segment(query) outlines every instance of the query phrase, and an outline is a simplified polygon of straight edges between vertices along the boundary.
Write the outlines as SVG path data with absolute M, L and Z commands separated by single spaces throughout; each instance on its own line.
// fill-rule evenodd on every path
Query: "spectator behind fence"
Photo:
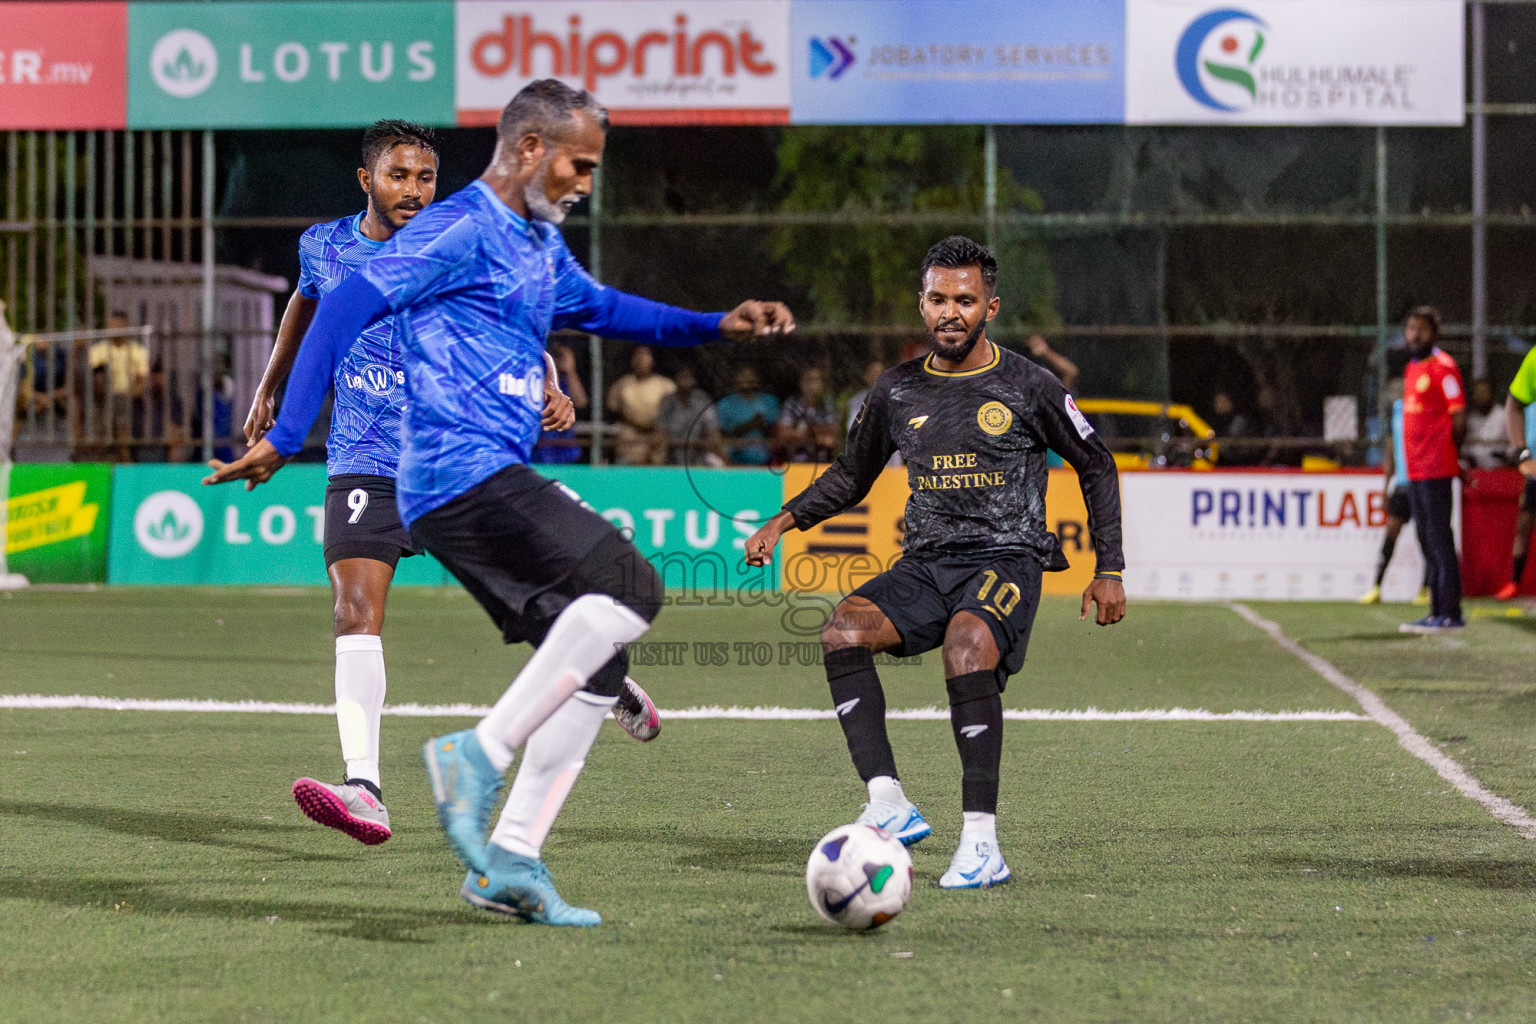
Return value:
M 876 359 L 868 362 L 865 367 L 863 379 L 864 387 L 850 396 L 847 401 L 844 428 L 845 437 L 851 430 L 875 382 L 886 369 L 883 361 Z M 887 463 L 887 467 L 899 467 L 903 465 L 902 457 L 899 451 L 894 451 Z
M 676 385 L 670 379 L 654 372 L 654 357 L 649 347 L 641 345 L 632 350 L 630 361 L 631 372 L 618 378 L 609 389 L 605 408 L 617 417 L 616 462 L 626 465 L 656 465 L 665 463 L 666 439 L 656 422 L 661 400 L 676 390 Z
M 151 369 L 146 400 L 136 412 L 134 423 L 134 435 L 146 441 L 161 442 L 155 445 L 141 445 L 134 451 L 134 460 L 140 462 L 185 462 L 186 416 L 181 396 L 170 380 L 163 363 L 157 361 Z
M 131 453 L 127 443 L 133 439 L 133 423 L 136 412 L 142 416 L 143 400 L 148 382 L 150 367 L 147 347 L 132 333 L 125 313 L 115 310 L 108 318 L 107 329 L 123 332 L 89 345 L 87 360 L 91 371 L 93 400 L 96 404 L 95 437 L 117 443 L 116 460 L 126 462 Z
M 580 459 L 581 450 L 574 426 L 563 430 L 544 430 L 532 452 L 531 461 L 535 463 L 552 464 L 574 463 Z M 578 416 L 590 407 L 589 399 L 578 373 L 574 352 L 568 345 L 557 343 L 548 348 L 556 367 L 559 388 L 569 397 Z
M 779 419 L 780 407 L 777 398 L 759 391 L 759 378 L 755 369 L 745 366 L 738 370 L 735 379 L 736 391 L 726 395 L 716 404 L 716 416 L 721 433 L 727 439 L 729 462 L 741 465 L 766 465 L 772 460 L 768 441 L 770 432 Z
M 32 345 L 31 410 L 39 419 L 50 415 L 57 417 L 65 415 L 69 407 L 68 370 L 69 357 L 68 342 L 55 342 L 39 341 Z
M 807 367 L 801 371 L 799 394 L 784 401 L 775 434 L 787 461 L 827 463 L 833 458 L 837 446 L 839 421 L 835 401 L 826 387 L 824 371 L 817 367 Z
M 1252 436 L 1254 428 L 1251 417 L 1238 409 L 1235 402 L 1227 390 L 1218 390 L 1212 397 L 1212 414 L 1210 423 L 1219 438 L 1240 438 Z
M 1026 344 L 1031 357 L 1053 373 L 1061 382 L 1068 392 L 1074 392 L 1081 372 L 1076 364 L 1062 354 L 1053 349 L 1042 335 L 1035 333 L 1028 338 Z
M 233 447 L 227 442 L 233 437 L 234 423 L 233 416 L 234 408 L 233 403 L 234 381 L 227 373 L 216 376 L 212 397 L 213 426 L 212 435 L 215 441 L 213 457 L 227 463 L 235 459 Z M 190 419 L 191 436 L 200 442 L 203 436 L 204 410 L 200 394 L 194 403 Z M 321 433 L 317 449 L 320 455 L 319 461 L 324 461 L 324 433 Z M 316 422 L 329 424 L 328 417 Z M 244 441 L 241 437 L 239 441 L 243 445 Z M 310 461 L 297 459 L 291 461 Z
M 865 365 L 863 376 L 863 388 L 850 396 L 847 402 L 844 427 L 845 433 L 850 432 L 854 423 L 857 419 L 860 411 L 875 382 L 886 368 L 882 360 L 872 359 Z
M 713 402 L 710 397 L 697 387 L 697 381 L 692 369 L 685 365 L 674 374 L 676 390 L 662 399 L 658 411 L 657 424 L 667 440 L 669 461 L 674 464 L 720 467 L 724 465 L 717 419 Z
M 1504 408 L 1495 404 L 1495 395 L 1491 384 L 1486 378 L 1474 381 L 1471 390 L 1471 408 L 1468 412 L 1466 440 L 1462 448 L 1462 457 L 1473 467 L 1487 469 L 1509 465 L 1514 452 L 1508 444 Z

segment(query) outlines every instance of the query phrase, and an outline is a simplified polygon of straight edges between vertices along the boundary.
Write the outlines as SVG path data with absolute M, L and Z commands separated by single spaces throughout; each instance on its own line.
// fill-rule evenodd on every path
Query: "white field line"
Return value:
M 102 697 L 98 696 L 0 695 L 0 709 L 67 709 L 327 715 L 334 715 L 334 705 L 251 701 L 159 700 Z M 1322 721 L 1366 721 L 1366 716 L 1350 711 L 1241 711 L 1221 712 L 1184 708 L 1129 710 L 1105 710 L 1093 707 L 1071 710 L 1043 709 L 1004 710 L 1005 719 L 1029 721 L 1227 721 L 1260 722 Z M 830 720 L 837 717 L 832 709 L 769 707 L 712 706 L 660 711 L 665 719 Z M 401 717 L 483 717 L 490 708 L 465 704 L 424 705 L 409 703 L 385 707 L 383 715 Z M 929 707 L 888 711 L 887 718 L 903 720 L 949 720 L 948 708 Z
M 1404 749 L 1431 767 L 1462 795 L 1479 803 L 1494 817 L 1512 826 L 1528 838 L 1536 839 L 1536 820 L 1524 808 L 1486 789 L 1458 763 L 1448 756 L 1387 705 L 1373 691 L 1351 679 L 1325 659 L 1311 652 L 1285 634 L 1278 624 L 1264 618 L 1242 603 L 1233 603 L 1230 607 L 1241 617 L 1270 636 L 1278 645 L 1304 662 L 1319 675 L 1358 702 L 1370 718 L 1390 730 Z

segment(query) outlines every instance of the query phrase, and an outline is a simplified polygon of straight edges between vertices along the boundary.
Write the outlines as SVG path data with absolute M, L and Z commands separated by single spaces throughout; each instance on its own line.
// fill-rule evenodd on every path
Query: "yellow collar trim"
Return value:
M 924 368 L 926 372 L 938 376 L 955 378 L 960 377 L 970 377 L 984 373 L 994 368 L 999 364 L 1002 350 L 995 343 L 991 343 L 989 338 L 989 344 L 992 344 L 994 355 L 992 360 L 986 365 L 967 371 L 946 371 L 935 368 L 932 364 L 933 352 L 924 359 Z

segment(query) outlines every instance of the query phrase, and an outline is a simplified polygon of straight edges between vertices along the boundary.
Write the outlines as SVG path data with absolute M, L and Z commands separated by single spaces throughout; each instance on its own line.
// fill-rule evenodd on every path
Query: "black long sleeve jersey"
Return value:
M 899 450 L 908 466 L 911 494 L 905 510 L 904 556 L 922 558 L 991 551 L 1033 554 L 1047 570 L 1067 567 L 1057 540 L 1046 526 L 1047 448 L 1053 449 L 1078 471 L 1100 572 L 1123 570 L 1120 497 L 1114 459 L 1057 378 L 1022 356 L 994 345 L 993 361 L 972 371 L 946 372 L 933 368 L 931 356 L 906 362 L 888 370 L 876 381 L 852 428 L 844 451 L 816 481 L 784 506 L 800 529 L 808 529 L 853 507 L 865 497 L 893 451 Z

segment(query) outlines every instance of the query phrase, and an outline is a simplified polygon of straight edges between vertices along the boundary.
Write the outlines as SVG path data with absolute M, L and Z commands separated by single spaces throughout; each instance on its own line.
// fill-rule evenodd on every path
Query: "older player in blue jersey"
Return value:
M 327 447 L 329 484 L 326 489 L 323 552 L 334 596 L 335 694 L 345 773 L 340 785 L 301 777 L 292 788 L 293 797 L 306 815 L 372 846 L 391 837 L 389 814 L 383 802 L 379 755 L 380 719 L 387 686 L 381 634 L 389 588 L 399 559 L 418 553 L 395 507 L 395 481 L 401 448 L 400 421 L 405 402 L 404 367 L 391 316 L 365 327 L 336 366 L 332 379 L 335 401 Z M 366 211 L 309 228 L 299 240 L 300 278 L 278 330 L 274 349 L 245 426 L 247 442 L 254 445 L 271 429 L 275 398 L 289 372 L 319 300 L 380 250 L 385 242 L 435 198 L 439 145 L 432 129 L 399 120 L 381 120 L 364 132 L 358 182 L 368 199 Z M 659 733 L 659 719 L 646 694 L 627 678 L 614 714 L 629 733 L 645 741 Z M 567 427 L 574 414 L 568 399 L 554 387 L 551 374 L 544 412 L 546 426 Z M 220 462 L 208 483 L 233 478 Z
M 435 739 L 424 750 L 440 820 L 456 853 L 469 869 L 461 894 L 476 906 L 547 924 L 596 925 L 601 917 L 562 901 L 540 857 L 541 847 L 625 678 L 623 646 L 644 634 L 661 604 L 661 580 L 637 549 L 606 521 L 525 464 L 539 432 L 545 378 L 544 341 L 551 329 L 568 328 L 655 345 L 692 345 L 721 338 L 740 340 L 793 330 L 793 318 L 779 303 L 745 302 L 729 313 L 698 314 L 638 298 L 598 284 L 573 259 L 556 226 L 590 190 L 606 139 L 607 113 L 590 95 L 549 79 L 526 86 L 502 112 L 493 161 L 478 181 L 431 207 L 321 301 L 296 361 L 288 394 L 273 430 L 227 473 L 231 478 L 264 479 L 300 448 L 334 370 L 356 337 L 372 322 L 393 313 L 404 354 L 406 401 L 396 503 L 414 541 L 442 561 L 487 610 L 507 641 L 530 640 L 538 649 L 492 710 L 475 728 Z M 489 844 L 484 839 L 505 771 L 525 743 L 523 762 Z

